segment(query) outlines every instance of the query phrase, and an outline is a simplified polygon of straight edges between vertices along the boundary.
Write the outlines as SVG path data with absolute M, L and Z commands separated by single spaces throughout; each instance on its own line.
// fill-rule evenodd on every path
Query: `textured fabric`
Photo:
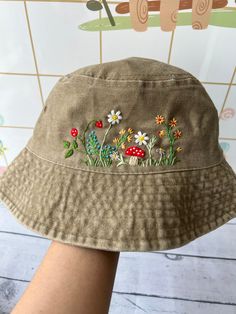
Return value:
M 223 154 L 218 142 L 218 117 L 216 108 L 204 88 L 198 80 L 183 70 L 156 60 L 149 60 L 136 57 L 132 57 L 123 60 L 100 64 L 76 71 L 59 80 L 49 95 L 45 107 L 38 120 L 32 137 L 26 145 L 39 155 L 51 161 L 57 162 L 63 165 L 85 170 L 109 173 L 131 173 L 158 172 L 165 169 L 169 170 L 169 166 L 132 167 L 128 165 L 105 167 L 93 169 L 80 161 L 83 156 L 82 150 L 77 150 L 75 158 L 64 158 L 62 147 L 63 139 L 69 139 L 69 132 L 72 127 L 76 127 L 80 130 L 84 130 L 91 119 L 104 120 L 104 128 L 96 128 L 97 137 L 101 143 L 105 128 L 109 125 L 106 119 L 107 114 L 113 109 L 121 111 L 123 118 L 119 125 L 112 127 L 106 140 L 111 143 L 121 129 L 133 128 L 136 132 L 140 130 L 149 134 L 154 134 L 161 129 L 155 122 L 155 118 L 159 113 L 169 119 L 176 118 L 183 133 L 183 137 L 180 142 L 183 149 L 181 153 L 181 162 L 175 164 L 170 169 L 179 169 L 200 168 L 215 164 L 223 159 Z M 84 75 L 91 72 L 91 76 Z M 111 77 L 117 78 L 112 81 Z M 151 77 L 151 81 L 147 79 Z
M 184 70 L 156 60 L 136 57 L 81 68 L 67 75 L 58 81 L 47 98 L 45 107 L 42 111 L 35 126 L 33 134 L 27 144 L 7 168 L 0 178 L 0 198 L 20 222 L 30 229 L 48 238 L 75 245 L 113 251 L 148 251 L 170 249 L 182 246 L 200 236 L 215 229 L 236 216 L 236 175 L 225 159 L 218 142 L 219 131 L 217 110 L 201 83 L 189 73 Z M 126 156 L 128 162 L 119 166 L 115 163 L 105 166 L 88 165 L 81 161 L 85 155 L 81 144 L 69 158 L 65 158 L 63 140 L 75 139 L 76 129 L 70 134 L 71 128 L 77 128 L 80 135 L 92 119 L 97 122 L 90 125 L 89 131 L 96 131 L 98 143 L 102 143 L 104 132 L 108 131 L 105 144 L 110 143 L 114 146 L 113 139 L 132 128 L 132 141 L 126 143 L 126 149 L 133 146 L 146 150 L 151 140 L 151 133 L 158 137 L 151 156 L 148 160 L 152 162 L 157 157 L 160 147 L 165 149 L 168 143 L 160 132 L 164 125 L 159 118 L 164 118 L 173 124 L 167 131 L 181 130 L 181 137 L 176 139 L 173 150 L 182 149 L 177 154 L 179 161 L 173 164 L 157 165 L 147 163 L 137 164 L 141 159 L 141 155 L 130 163 L 131 158 Z M 109 118 L 112 110 L 119 112 L 122 119 L 110 127 Z M 134 142 L 138 132 L 145 133 L 147 144 Z M 94 133 L 89 134 L 94 141 Z M 177 127 L 173 126 L 177 120 Z

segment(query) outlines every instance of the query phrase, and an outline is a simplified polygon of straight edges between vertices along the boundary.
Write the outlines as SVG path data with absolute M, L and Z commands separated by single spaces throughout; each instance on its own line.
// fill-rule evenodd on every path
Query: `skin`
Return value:
M 11 313 L 12 314 L 94 314 L 108 314 L 116 272 L 120 252 L 107 251 L 80 247 L 66 244 L 56 241 L 52 241 L 41 263 L 23 294 Z

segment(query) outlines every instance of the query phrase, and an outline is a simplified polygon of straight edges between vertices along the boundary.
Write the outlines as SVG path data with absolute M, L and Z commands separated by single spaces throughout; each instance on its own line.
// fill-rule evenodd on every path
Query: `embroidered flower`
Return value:
M 113 152 L 110 156 L 112 160 L 119 160 L 119 155 L 117 151 L 115 152 Z
M 172 127 L 175 127 L 177 125 L 177 121 L 174 117 L 171 121 L 170 119 L 169 125 Z
M 121 129 L 119 132 L 119 134 L 123 135 L 127 132 L 126 131 L 125 129 Z
M 78 134 L 78 130 L 76 128 L 72 128 L 70 132 L 73 137 L 76 137 Z
M 109 167 L 114 164 L 118 167 L 124 164 L 134 166 L 162 166 L 173 165 L 180 160 L 178 154 L 183 148 L 179 146 L 175 146 L 176 139 L 182 138 L 182 131 L 174 128 L 177 126 L 177 120 L 174 116 L 171 120 L 168 120 L 162 115 L 155 116 L 156 124 L 161 125 L 160 130 L 156 130 L 156 134 L 147 134 L 146 132 L 138 131 L 135 135 L 133 130 L 131 127 L 118 130 L 118 134 L 113 139 L 110 139 L 110 131 L 114 124 L 119 124 L 121 119 L 123 119 L 120 111 L 111 110 L 111 112 L 107 115 L 109 124 L 107 128 L 105 129 L 101 138 L 96 135 L 96 128 L 103 128 L 103 120 L 91 119 L 81 133 L 75 128 L 71 128 L 70 133 L 73 138 L 71 139 L 64 139 L 63 144 L 66 151 L 64 157 L 67 158 L 72 156 L 77 151 L 85 156 L 85 158 L 81 160 L 88 166 L 103 167 Z M 155 149 L 156 145 L 159 142 L 158 135 L 160 139 L 165 136 L 166 144 L 164 148 L 160 147 Z M 130 146 L 127 148 L 128 144 L 134 139 L 138 146 Z M 114 145 L 109 144 L 109 141 L 113 141 Z M 140 148 L 141 145 L 145 145 L 145 148 Z M 78 145 L 78 141 L 82 142 Z
M 132 136 L 130 135 L 128 135 L 127 140 L 129 142 L 133 141 L 132 140 Z
M 180 130 L 176 130 L 174 133 L 174 136 L 176 139 L 181 137 L 182 136 L 182 132 Z
M 165 136 L 166 132 L 165 134 L 165 130 L 162 130 L 158 132 L 159 137 L 161 137 L 161 138 Z
M 145 133 L 140 132 L 142 131 L 138 131 L 138 133 L 134 135 L 136 139 L 136 140 L 134 141 L 140 145 L 144 144 L 145 145 L 147 144 L 147 140 L 149 140 L 149 137 L 145 135 L 147 134 Z
M 160 147 L 155 150 L 161 155 L 164 155 L 165 154 L 165 150 L 162 148 Z
M 111 113 L 107 115 L 108 117 L 108 122 L 112 124 L 116 124 L 115 123 L 119 124 L 119 123 L 122 118 L 121 112 L 119 111 L 118 110 L 115 114 L 115 110 L 111 110 Z
M 156 124 L 161 124 L 165 122 L 165 118 L 161 115 L 157 115 L 155 118 L 156 122 Z
M 119 138 L 117 137 L 113 139 L 113 143 L 115 143 L 116 144 L 119 140 Z

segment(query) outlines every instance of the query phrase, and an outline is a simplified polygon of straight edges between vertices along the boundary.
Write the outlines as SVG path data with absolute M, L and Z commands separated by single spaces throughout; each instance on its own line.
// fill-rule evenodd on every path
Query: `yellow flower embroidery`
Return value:
M 77 150 L 86 155 L 85 159 L 83 161 L 89 166 L 93 166 L 110 167 L 113 163 L 118 167 L 125 164 L 135 166 L 161 166 L 174 165 L 175 163 L 180 161 L 178 153 L 182 151 L 182 147 L 178 146 L 179 144 L 175 145 L 176 140 L 182 137 L 182 131 L 177 128 L 177 119 L 173 115 L 171 119 L 159 114 L 154 116 L 156 124 L 160 125 L 160 129 L 155 131 L 155 135 L 151 133 L 147 135 L 146 130 L 136 132 L 130 127 L 119 129 L 117 135 L 110 139 L 114 144 L 110 144 L 108 135 L 111 129 L 121 122 L 123 118 L 120 111 L 111 110 L 111 111 L 107 116 L 109 125 L 105 131 L 102 138 L 100 140 L 98 137 L 95 129 L 89 130 L 92 124 L 97 128 L 103 128 L 103 120 L 90 120 L 83 132 L 79 132 L 77 128 L 72 128 L 70 134 L 72 137 L 71 141 L 67 139 L 63 140 L 63 145 L 67 150 L 64 156 L 66 158 L 71 157 Z M 162 145 L 161 140 L 157 137 L 161 138 L 165 137 L 166 148 L 156 147 L 156 143 Z M 138 143 L 133 145 L 133 146 L 128 143 L 133 142 Z M 140 147 L 141 145 L 145 145 L 141 151 Z M 82 142 L 80 146 L 78 145 L 78 141 Z
M 126 131 L 125 129 L 121 129 L 119 132 L 119 134 L 123 135 L 127 132 Z
M 127 141 L 130 142 L 132 141 L 132 136 L 130 134 L 127 138 Z
M 113 143 L 117 143 L 119 141 L 119 137 L 118 139 L 117 137 L 113 139 Z
M 165 130 L 162 130 L 158 132 L 159 137 L 161 137 L 161 138 L 165 136 L 166 132 L 165 134 Z

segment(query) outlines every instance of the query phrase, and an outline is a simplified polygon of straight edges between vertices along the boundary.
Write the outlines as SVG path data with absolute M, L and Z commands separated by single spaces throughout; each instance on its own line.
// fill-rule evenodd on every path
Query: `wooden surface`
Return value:
M 185 314 L 232 314 L 236 312 L 236 219 L 232 219 L 230 222 L 180 248 L 166 251 L 152 252 L 121 252 L 117 270 L 109 314 L 170 313 Z M 32 232 L 21 225 L 16 220 L 4 205 L 0 202 L 0 314 L 9 314 L 27 286 L 40 263 L 51 241 Z

